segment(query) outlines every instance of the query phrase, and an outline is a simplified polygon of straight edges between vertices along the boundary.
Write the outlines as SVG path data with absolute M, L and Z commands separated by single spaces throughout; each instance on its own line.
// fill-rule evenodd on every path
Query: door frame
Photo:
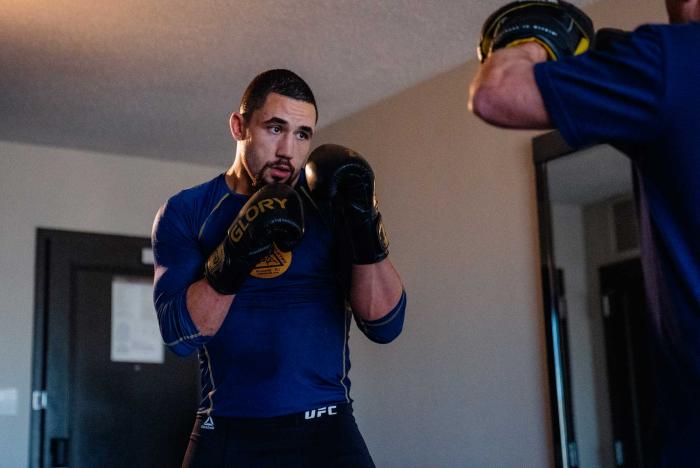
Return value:
M 539 235 L 541 283 L 544 320 L 548 382 L 552 431 L 553 467 L 558 468 L 572 468 L 578 466 L 578 449 L 574 432 L 574 417 L 572 409 L 572 392 L 569 379 L 570 369 L 562 324 L 565 303 L 562 288 L 563 284 L 558 275 L 554 255 L 552 217 L 549 192 L 547 162 L 572 154 L 576 149 L 570 148 L 557 130 L 532 138 L 532 154 L 535 172 Z

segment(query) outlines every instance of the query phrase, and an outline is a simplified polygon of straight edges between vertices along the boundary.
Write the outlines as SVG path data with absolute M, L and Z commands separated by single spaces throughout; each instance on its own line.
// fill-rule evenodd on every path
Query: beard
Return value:
M 278 159 L 278 160 L 266 163 L 256 174 L 251 174 L 252 185 L 253 193 L 266 185 L 274 183 L 284 183 L 290 186 L 295 175 L 294 168 L 288 160 L 284 159 Z M 271 171 L 276 169 L 288 171 L 287 176 L 273 176 L 269 174 Z M 268 174 L 266 176 L 266 170 Z

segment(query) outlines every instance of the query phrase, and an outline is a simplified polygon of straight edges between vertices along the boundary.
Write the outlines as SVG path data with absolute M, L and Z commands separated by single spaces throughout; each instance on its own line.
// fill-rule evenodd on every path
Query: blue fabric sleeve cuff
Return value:
M 357 320 L 358 325 L 362 332 L 372 341 L 377 343 L 384 344 L 391 342 L 401 333 L 403 326 L 407 299 L 405 290 L 403 290 L 400 298 L 397 304 L 387 315 L 379 319 L 371 321 Z
M 193 322 L 186 305 L 186 290 L 179 293 L 166 304 L 163 304 L 158 311 L 160 326 L 165 345 L 175 353 L 180 356 L 184 356 L 188 355 L 199 347 L 207 343 L 212 338 L 201 334 Z

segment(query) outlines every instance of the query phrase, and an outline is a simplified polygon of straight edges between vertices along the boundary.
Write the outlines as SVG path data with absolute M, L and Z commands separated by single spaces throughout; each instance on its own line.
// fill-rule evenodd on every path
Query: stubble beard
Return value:
M 275 183 L 282 183 L 290 186 L 295 177 L 294 168 L 287 160 L 277 160 L 275 161 L 266 163 L 256 174 L 251 174 L 251 188 L 253 193 L 262 188 L 263 186 Z M 288 176 L 281 178 L 271 177 L 270 175 L 266 180 L 265 171 L 279 166 L 285 167 L 290 171 Z

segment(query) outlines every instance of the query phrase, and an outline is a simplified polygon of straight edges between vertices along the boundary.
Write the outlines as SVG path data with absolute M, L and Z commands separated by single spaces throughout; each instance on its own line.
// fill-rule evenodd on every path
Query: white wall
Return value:
M 148 237 L 155 212 L 168 196 L 180 189 L 215 176 L 229 161 L 222 161 L 222 168 L 202 167 L 185 164 L 163 163 L 139 158 L 114 156 L 0 142 L 0 281 L 0 315 L 2 322 L 0 329 L 0 389 L 16 389 L 18 394 L 17 415 L 0 416 L 0 468 L 13 468 L 27 466 L 28 456 L 33 309 L 35 244 L 36 228 L 41 227 Z

